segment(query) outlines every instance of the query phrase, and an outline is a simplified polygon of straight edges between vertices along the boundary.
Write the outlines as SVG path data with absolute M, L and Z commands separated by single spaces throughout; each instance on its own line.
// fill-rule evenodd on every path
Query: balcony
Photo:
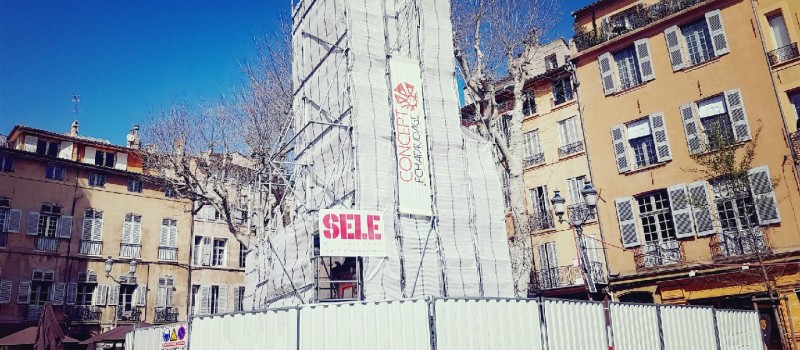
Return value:
M 137 307 L 134 307 L 129 310 L 125 310 L 125 307 L 119 306 L 117 309 L 117 317 L 118 321 L 129 322 L 140 322 L 142 313 L 141 309 Z
M 141 248 L 141 244 L 120 243 L 120 257 L 129 258 L 140 258 Z
M 735 257 L 746 257 L 755 255 L 757 253 L 767 254 L 770 252 L 760 228 L 757 227 L 750 231 L 745 230 L 733 232 L 725 232 L 714 237 L 711 241 L 710 246 L 713 260 L 724 260 Z
M 564 157 L 583 151 L 584 147 L 582 141 L 576 141 L 560 147 L 558 149 L 559 157 L 563 158 Z
M 538 154 L 527 156 L 523 159 L 523 166 L 526 167 L 530 167 L 545 163 L 544 153 L 538 153 Z
M 791 134 L 790 135 L 790 146 L 796 159 L 795 160 L 796 162 L 800 162 L 800 131 L 797 131 Z
M 79 253 L 85 255 L 93 255 L 100 256 L 102 252 L 102 241 L 93 241 L 83 240 L 80 242 Z
M 648 243 L 643 245 L 634 251 L 634 258 L 637 269 L 646 269 L 677 264 L 683 261 L 684 256 L 682 242 L 678 241 L 668 241 L 670 242 Z
M 553 216 L 550 212 L 543 212 L 541 213 L 535 213 L 530 216 L 530 225 L 532 231 L 539 231 L 551 229 L 555 228 Z
M 34 245 L 35 250 L 51 252 L 58 252 L 59 248 L 59 239 L 54 237 L 36 236 L 35 239 L 35 247 Z
M 794 59 L 800 57 L 800 52 L 798 49 L 798 44 L 795 42 L 768 52 L 768 55 L 771 66 L 775 66 Z
M 178 248 L 172 247 L 159 247 L 158 250 L 158 259 L 160 260 L 171 261 L 176 261 L 177 259 L 177 254 Z
M 580 266 L 571 265 L 532 271 L 529 292 L 530 295 L 536 295 L 543 291 L 568 287 L 579 286 L 584 285 L 583 275 Z M 599 262 L 591 262 L 592 277 L 596 283 L 607 283 L 606 278 L 603 272 L 603 265 Z
M 580 203 L 578 204 L 572 204 L 567 206 L 567 210 L 569 217 L 574 219 L 577 218 L 585 218 L 585 221 L 590 221 L 596 218 L 595 214 L 595 210 L 589 209 L 585 203 Z
M 43 310 L 43 305 L 26 305 L 25 316 L 25 320 L 38 320 Z
M 648 5 L 637 6 L 620 14 L 607 19 L 598 20 L 602 25 L 594 31 L 578 31 L 574 37 L 578 51 L 583 51 L 603 43 L 617 37 L 659 21 L 667 17 L 708 1 L 710 0 L 663 0 L 648 6 Z
M 8 235 L 9 234 L 0 232 L 0 247 L 6 247 L 7 245 Z
M 74 306 L 68 306 L 65 312 L 66 315 L 69 320 L 77 322 L 90 322 L 99 321 L 101 317 L 102 313 L 101 309 L 96 306 L 88 306 L 76 305 Z
M 173 323 L 178 321 L 178 317 L 179 313 L 177 308 L 171 307 L 155 307 L 154 322 L 157 323 Z

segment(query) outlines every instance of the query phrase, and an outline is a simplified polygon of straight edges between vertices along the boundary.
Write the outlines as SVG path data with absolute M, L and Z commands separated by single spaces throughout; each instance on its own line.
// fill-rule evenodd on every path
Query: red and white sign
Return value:
M 428 155 L 426 122 L 423 104 L 423 92 L 420 74 L 419 61 L 397 58 L 391 58 L 390 63 L 390 69 L 392 89 L 395 138 L 399 200 L 398 206 L 401 213 L 428 216 L 432 216 L 431 201 L 430 169 Z
M 320 234 L 320 256 L 338 256 L 355 257 L 359 256 L 376 257 L 387 257 L 383 220 L 381 212 L 373 211 L 333 209 L 320 210 L 319 230 Z

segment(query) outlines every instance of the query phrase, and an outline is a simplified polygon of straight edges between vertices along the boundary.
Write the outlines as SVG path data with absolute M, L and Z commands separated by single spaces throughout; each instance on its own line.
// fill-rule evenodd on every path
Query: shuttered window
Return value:
M 103 217 L 103 212 L 95 209 L 86 209 L 84 219 L 82 232 L 81 239 L 85 241 L 96 241 L 94 242 L 102 241 Z
M 125 220 L 123 226 L 123 230 L 122 243 L 133 244 L 140 244 L 141 240 L 141 222 L 142 218 L 141 215 L 131 214 L 133 213 L 127 213 L 125 216 Z
M 646 243 L 650 243 L 675 240 L 676 239 L 673 219 L 668 195 L 666 190 L 662 190 L 635 198 L 638 205 L 639 219 L 643 232 L 643 236 Z
M 655 73 L 650 54 L 649 40 L 645 39 L 636 40 L 634 44 L 612 53 L 606 53 L 598 57 L 598 63 L 600 67 L 601 81 L 606 95 L 635 87 L 645 82 L 655 79 Z
M 159 246 L 162 247 L 177 247 L 177 220 L 165 218 L 162 221 Z
M 752 139 L 741 90 L 733 89 L 706 99 L 683 105 L 680 108 L 685 133 L 690 154 L 697 154 L 717 150 L 723 147 L 737 143 L 744 142 Z
M 617 162 L 618 173 L 623 173 L 667 161 L 672 159 L 672 153 L 666 128 L 664 114 L 659 112 L 623 125 L 618 125 L 611 128 L 612 144 Z
M 634 46 L 630 46 L 612 54 L 616 65 L 620 88 L 623 90 L 636 86 L 642 83 L 641 74 L 639 68 L 636 52 Z
M 675 71 L 703 63 L 730 52 L 720 10 L 715 10 L 706 13 L 704 17 L 680 26 L 673 26 L 665 30 L 664 34 L 673 70 Z

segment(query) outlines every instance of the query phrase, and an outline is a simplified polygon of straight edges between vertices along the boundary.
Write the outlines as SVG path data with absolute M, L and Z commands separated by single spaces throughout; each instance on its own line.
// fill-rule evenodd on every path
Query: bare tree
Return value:
M 497 149 L 502 167 L 508 174 L 507 196 L 510 200 L 510 209 L 514 230 L 509 240 L 515 290 L 517 296 L 526 297 L 533 263 L 533 255 L 523 177 L 523 148 L 522 131 L 524 85 L 531 77 L 530 61 L 526 58 L 532 57 L 542 44 L 545 35 L 555 23 L 558 2 L 551 0 L 453 0 L 454 48 L 457 67 L 465 85 L 465 98 L 475 109 L 470 122 L 477 126 L 480 133 L 491 140 Z M 506 122 L 507 134 L 502 133 L 497 126 L 498 105 L 497 101 L 498 89 L 507 86 L 512 90 L 513 108 L 506 114 L 511 117 Z
M 265 193 L 261 184 L 269 179 L 264 178 L 287 153 L 283 147 L 291 118 L 291 50 L 289 26 L 281 24 L 278 31 L 254 39 L 257 55 L 241 64 L 245 80 L 229 95 L 223 95 L 214 101 L 192 106 L 185 102 L 174 103 L 170 108 L 152 116 L 143 133 L 146 145 L 145 161 L 149 169 L 159 169 L 158 180 L 165 189 L 175 191 L 178 196 L 192 200 L 197 204 L 194 209 L 196 213 L 206 206 L 213 207 L 227 224 L 229 231 L 243 244 L 248 245 L 252 235 L 263 235 L 263 226 L 277 200 L 274 193 Z

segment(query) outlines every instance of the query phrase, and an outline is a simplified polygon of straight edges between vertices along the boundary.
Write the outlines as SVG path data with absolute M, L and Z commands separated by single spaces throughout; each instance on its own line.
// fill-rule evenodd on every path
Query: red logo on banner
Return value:
M 418 105 L 417 93 L 414 85 L 405 82 L 397 84 L 394 90 L 394 97 L 396 102 L 403 108 L 412 111 L 416 109 Z

